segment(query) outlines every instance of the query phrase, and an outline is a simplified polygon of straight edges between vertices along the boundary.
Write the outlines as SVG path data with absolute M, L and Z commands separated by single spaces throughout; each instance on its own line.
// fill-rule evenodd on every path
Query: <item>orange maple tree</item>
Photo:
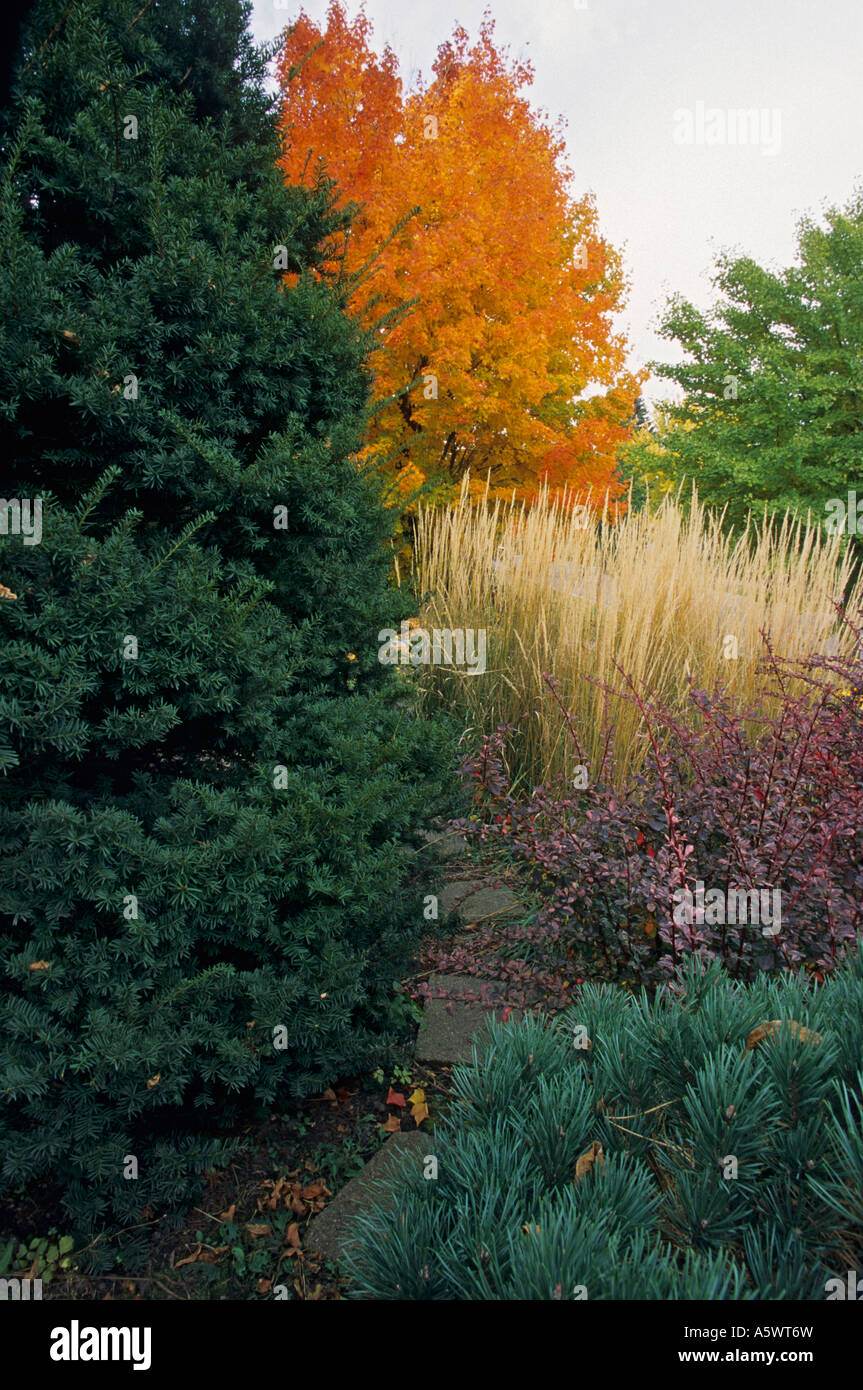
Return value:
M 313 183 L 322 170 L 338 184 L 339 202 L 359 205 L 334 269 L 351 283 L 351 310 L 377 331 L 373 368 L 379 404 L 368 435 L 368 456 L 389 461 L 406 491 L 426 479 L 440 479 L 451 489 L 469 469 L 478 489 L 490 475 L 493 491 L 530 497 L 540 484 L 615 493 L 612 475 L 620 445 L 627 437 L 640 382 L 626 367 L 626 341 L 612 329 L 612 315 L 622 307 L 626 287 L 619 253 L 600 235 L 592 197 L 572 198 L 562 132 L 532 108 L 525 94 L 533 71 L 494 46 L 493 22 L 487 14 L 474 45 L 461 27 L 437 50 L 433 80 L 404 95 L 395 56 L 387 47 L 380 56 L 371 47 L 371 23 L 362 11 L 350 22 L 339 0 L 332 0 L 323 31 L 303 12 L 285 33 L 278 64 L 282 95 L 283 172 L 290 183 Z

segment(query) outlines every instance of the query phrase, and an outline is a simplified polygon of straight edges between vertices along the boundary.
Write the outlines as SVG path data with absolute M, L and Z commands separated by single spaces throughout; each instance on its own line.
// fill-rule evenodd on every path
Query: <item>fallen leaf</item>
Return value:
M 257 1290 L 259 1294 L 264 1294 L 268 1292 L 272 1286 L 274 1280 L 261 1277 L 258 1279 Z
M 47 961 L 38 961 L 30 964 L 29 969 L 32 971 L 40 971 L 49 969 L 51 963 Z
M 198 1243 L 197 1250 L 190 1255 L 174 1263 L 173 1268 L 178 1269 L 184 1265 L 198 1261 L 203 1247 Z
M 151 1078 L 147 1080 L 146 1085 L 147 1089 L 152 1089 L 159 1083 L 160 1079 L 160 1074 L 158 1073 Z
M 405 1107 L 406 1103 L 404 1095 L 396 1092 L 390 1087 L 386 1102 L 389 1105 L 394 1105 L 400 1107 Z
M 335 1092 L 332 1088 L 328 1088 L 322 1093 L 321 1100 L 336 1101 L 337 1099 Z
M 314 1162 L 308 1159 L 306 1159 L 304 1163 L 304 1167 L 306 1171 L 314 1173 L 318 1171 L 318 1165 Z
M 401 1127 L 401 1122 L 398 1116 L 392 1114 L 381 1127 L 385 1131 L 390 1133 L 399 1132 Z
M 272 1229 L 269 1224 L 254 1224 L 246 1223 L 246 1229 L 252 1239 L 256 1239 L 260 1237 L 266 1236 L 271 1234 Z
M 202 1249 L 197 1262 L 209 1264 L 217 1264 L 222 1256 L 229 1248 L 226 1244 L 219 1247 L 214 1247 L 211 1249 Z
M 320 1182 L 316 1182 L 302 1189 L 302 1198 L 306 1201 L 312 1201 L 324 1195 L 332 1196 L 324 1183 Z
M 233 1222 L 236 1210 L 236 1204 L 232 1203 L 227 1210 L 220 1214 L 219 1219 L 221 1221 Z
M 604 1153 L 600 1141 L 594 1141 L 591 1145 L 578 1159 L 576 1165 L 574 1181 L 579 1181 L 582 1177 L 590 1175 L 596 1166 L 597 1170 L 604 1166 Z
M 295 1249 L 299 1249 L 301 1244 L 298 1223 L 294 1222 L 288 1226 L 285 1237 L 285 1241 Z
M 781 1030 L 784 1020 L 772 1020 L 754 1028 L 746 1038 L 745 1051 L 753 1050 L 769 1037 L 773 1036 Z M 823 1040 L 822 1035 L 804 1027 L 794 1020 L 787 1020 L 792 1035 L 800 1042 L 806 1044 L 819 1045 Z
M 429 1117 L 429 1110 L 425 1103 L 414 1104 L 410 1111 L 411 1115 L 418 1128 L 422 1121 Z
M 412 1093 L 408 1099 L 408 1103 L 412 1105 L 420 1105 L 425 1103 L 426 1099 L 425 1092 L 420 1088 L 416 1088 Z

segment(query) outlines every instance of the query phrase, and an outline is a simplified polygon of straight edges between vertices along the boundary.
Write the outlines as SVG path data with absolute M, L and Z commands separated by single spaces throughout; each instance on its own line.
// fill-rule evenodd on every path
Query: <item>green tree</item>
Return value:
M 750 509 L 776 514 L 790 508 L 826 523 L 830 518 L 825 506 L 831 498 L 845 499 L 855 484 L 863 502 L 863 472 L 859 463 L 863 430 L 863 192 L 843 210 L 830 209 L 821 225 L 808 218 L 799 223 L 797 264 L 776 274 L 745 258 L 721 256 L 713 282 L 722 296 L 707 314 L 679 296 L 668 303 L 661 334 L 681 346 L 686 360 L 676 364 L 653 364 L 657 374 L 682 388 L 683 397 L 670 404 L 660 436 L 663 475 L 696 482 L 701 499 L 725 508 L 731 524 L 741 524 Z M 629 468 L 637 473 L 657 469 L 656 449 L 643 437 L 632 447 Z
M 393 981 L 422 924 L 421 900 L 407 882 L 401 841 L 443 802 L 448 733 L 416 718 L 396 675 L 378 661 L 377 631 L 403 619 L 410 600 L 387 586 L 387 538 L 393 526 L 377 481 L 354 464 L 368 406 L 367 342 L 323 271 L 345 223 L 329 184 L 287 189 L 275 164 L 278 140 L 260 65 L 244 39 L 248 5 L 217 0 L 185 27 L 185 5 L 124 0 L 44 0 L 34 12 L 4 134 L 0 220 L 0 444 L 4 465 L 0 544 L 0 855 L 0 966 L 3 976 L 0 1128 L 3 1179 L 13 1187 L 53 1179 L 80 1228 L 191 1196 L 199 1174 L 217 1159 L 240 1104 L 311 1093 L 379 1058 L 401 1020 Z

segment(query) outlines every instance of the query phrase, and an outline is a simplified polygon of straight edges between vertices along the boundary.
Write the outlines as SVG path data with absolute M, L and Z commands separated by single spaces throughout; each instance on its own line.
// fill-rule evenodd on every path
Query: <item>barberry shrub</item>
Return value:
M 4 1187 L 62 1198 L 77 1230 L 140 1219 L 194 1194 L 244 1108 L 308 1094 L 370 1064 L 407 1021 L 395 982 L 423 924 L 421 890 L 411 888 L 400 842 L 444 804 L 451 746 L 440 722 L 419 722 L 377 655 L 379 629 L 399 624 L 411 601 L 388 585 L 387 539 L 392 523 L 375 479 L 355 465 L 368 403 L 367 340 L 347 314 L 342 291 L 323 271 L 347 218 L 332 213 L 332 187 L 288 188 L 278 170 L 275 116 L 243 27 L 249 5 L 45 0 L 34 9 L 2 138 L 0 301 L 0 447 L 5 501 L 0 549 L 0 855 L 4 864 L 0 894 L 0 1149 Z
M 475 814 L 460 827 L 479 839 L 504 846 L 524 869 L 543 906 L 530 924 L 510 930 L 509 956 L 521 955 L 520 985 L 525 996 L 565 1003 L 571 960 L 601 963 L 609 978 L 656 982 L 688 955 L 720 960 L 734 978 L 750 980 L 758 973 L 801 969 L 828 975 L 863 928 L 863 674 L 859 628 L 846 618 L 857 639 L 857 653 L 846 657 L 815 655 L 796 663 L 779 659 L 764 636 L 763 699 L 752 709 L 737 707 L 720 687 L 706 693 L 690 685 L 688 717 L 626 680 L 624 673 L 616 692 L 637 705 L 650 751 L 644 770 L 620 787 L 609 762 L 592 769 L 581 754 L 577 731 L 561 705 L 572 743 L 573 778 L 519 795 L 508 777 L 506 747 L 514 730 L 502 727 L 462 764 L 464 776 L 474 788 Z M 549 698 L 560 700 L 554 680 L 545 677 Z
M 750 986 L 731 980 L 719 962 L 687 961 L 651 999 L 610 985 L 587 985 L 574 1005 L 551 1021 L 529 1014 L 519 1023 L 491 1023 L 487 1039 L 453 1073 L 454 1106 L 429 1140 L 422 1163 L 401 1169 L 385 1182 L 374 1208 L 351 1224 L 345 1263 L 357 1298 L 495 1300 L 825 1299 L 843 1297 L 863 1269 L 863 963 L 859 952 L 821 985 L 804 978 L 757 976 Z

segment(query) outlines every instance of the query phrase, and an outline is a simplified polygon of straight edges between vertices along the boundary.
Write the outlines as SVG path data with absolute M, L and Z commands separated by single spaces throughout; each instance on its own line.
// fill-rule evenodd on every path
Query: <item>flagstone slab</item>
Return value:
M 504 1007 L 505 991 L 502 985 L 465 976 L 440 975 L 432 975 L 428 982 L 433 996 L 439 990 L 445 990 L 447 997 L 431 997 L 426 1000 L 415 1049 L 415 1056 L 421 1061 L 452 1063 L 470 1059 L 475 1044 L 481 1044 L 487 1035 L 487 1025 L 490 1017 L 501 1018 Z M 469 1003 L 460 1001 L 468 994 L 479 995 L 484 985 L 486 989 L 485 997 Z M 511 1007 L 507 1019 L 517 1023 L 523 1016 L 520 1010 Z
M 509 888 L 503 887 L 494 888 L 487 886 L 487 880 L 463 880 L 446 883 L 438 896 L 441 912 L 446 915 L 455 910 L 461 921 L 468 924 L 491 917 L 512 918 L 526 911 L 525 905 Z
M 447 831 L 434 830 L 420 832 L 419 837 L 424 843 L 423 848 L 429 848 L 440 858 L 449 860 L 459 858 L 468 854 L 469 848 L 468 840 L 462 835 L 454 831 Z
M 341 1189 L 323 1211 L 312 1220 L 304 1238 L 304 1247 L 310 1251 L 317 1251 L 329 1260 L 338 1261 L 355 1241 L 350 1228 L 356 1217 L 378 1205 L 381 1195 L 381 1182 L 398 1172 L 402 1165 L 414 1164 L 421 1167 L 425 1156 L 435 1152 L 433 1136 L 419 1130 L 392 1135 L 358 1174 Z
M 481 891 L 485 884 L 484 880 L 465 880 L 447 881 L 438 894 L 439 909 L 442 916 L 446 916 L 456 910 L 461 917 L 464 910 L 463 904 L 472 896 Z

